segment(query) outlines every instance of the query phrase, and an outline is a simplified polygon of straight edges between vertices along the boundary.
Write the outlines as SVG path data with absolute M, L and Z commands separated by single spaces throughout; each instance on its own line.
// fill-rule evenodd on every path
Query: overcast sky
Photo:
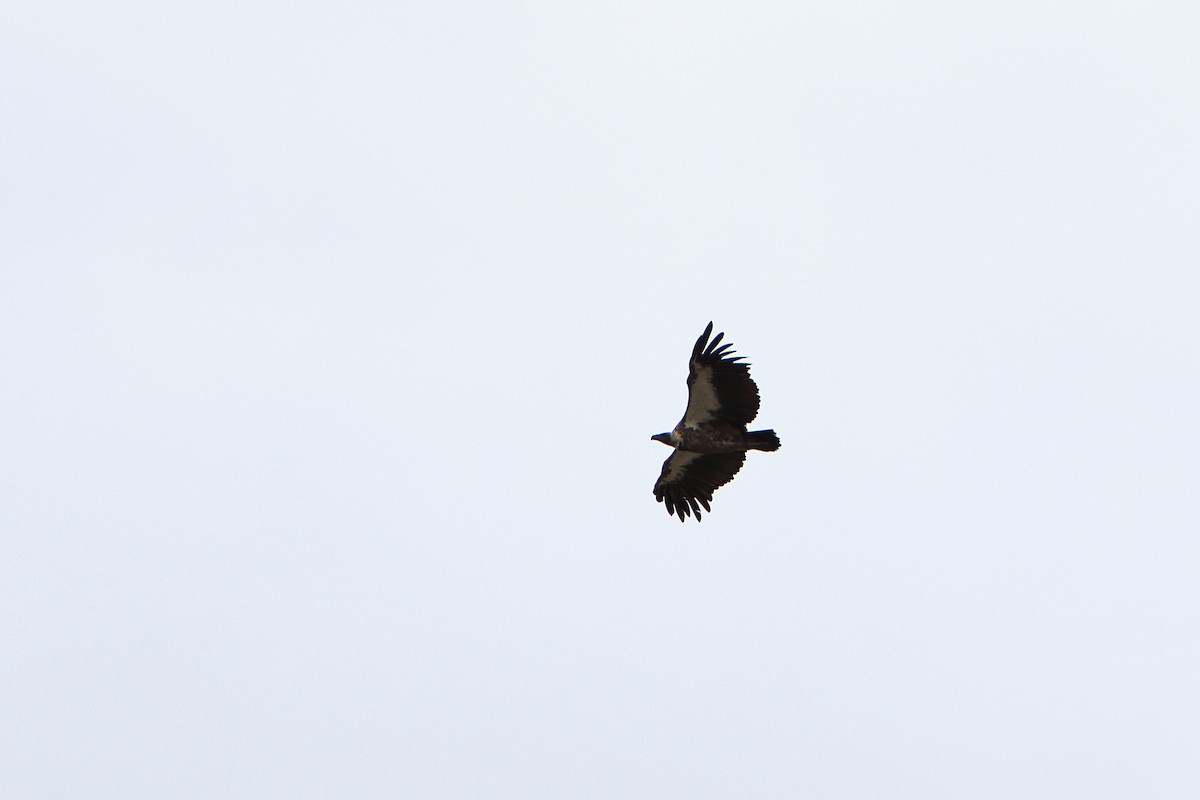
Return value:
M 1200 795 L 1200 5 L 1182 2 L 675 3 L 671 2 L 143 2 L 6 4 L 0 21 L 0 796 L 15 798 L 703 798 L 1192 799 Z M 650 491 L 668 449 L 649 440 L 683 413 L 687 353 L 709 319 L 751 361 L 763 398 L 758 424 L 779 431 L 781 451 L 754 454 L 699 524 L 669 518 Z

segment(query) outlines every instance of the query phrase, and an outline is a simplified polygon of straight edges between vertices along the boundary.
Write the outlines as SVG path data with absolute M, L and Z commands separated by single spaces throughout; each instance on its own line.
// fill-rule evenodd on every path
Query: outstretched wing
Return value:
M 662 471 L 654 488 L 655 500 L 665 503 L 669 514 L 677 515 L 682 523 L 688 515 L 694 514 L 698 522 L 701 518 L 701 506 L 706 511 L 711 511 L 709 503 L 715 490 L 732 480 L 744 463 L 745 452 L 727 452 L 704 454 L 677 450 L 664 462 Z
M 742 357 L 732 355 L 732 344 L 719 345 L 724 335 L 719 333 L 709 341 L 713 326 L 711 321 L 696 342 L 690 359 L 688 380 L 689 396 L 687 408 L 682 422 L 688 426 L 715 419 L 741 427 L 749 424 L 759 412 L 760 400 L 756 385 L 749 375 L 749 364 L 742 361 Z

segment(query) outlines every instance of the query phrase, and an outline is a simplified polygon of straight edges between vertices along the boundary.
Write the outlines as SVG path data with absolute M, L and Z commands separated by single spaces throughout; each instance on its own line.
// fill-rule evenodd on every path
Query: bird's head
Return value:
M 652 441 L 658 441 L 670 446 L 674 447 L 674 444 L 671 432 L 665 432 L 651 436 Z

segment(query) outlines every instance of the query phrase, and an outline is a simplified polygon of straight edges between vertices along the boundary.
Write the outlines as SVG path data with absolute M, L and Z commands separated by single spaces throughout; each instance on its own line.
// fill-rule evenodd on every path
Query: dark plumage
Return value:
M 747 431 L 747 426 L 758 413 L 760 401 L 756 385 L 749 375 L 749 364 L 732 354 L 732 344 L 719 345 L 724 335 L 719 333 L 709 341 L 713 326 L 711 321 L 695 344 L 690 358 L 688 382 L 689 398 L 684 416 L 672 431 L 650 437 L 676 449 L 666 461 L 653 490 L 657 501 L 665 503 L 668 513 L 677 515 L 681 522 L 693 514 L 700 521 L 702 509 L 709 512 L 713 492 L 733 479 L 743 464 L 747 450 L 775 451 L 781 443 L 773 430 Z

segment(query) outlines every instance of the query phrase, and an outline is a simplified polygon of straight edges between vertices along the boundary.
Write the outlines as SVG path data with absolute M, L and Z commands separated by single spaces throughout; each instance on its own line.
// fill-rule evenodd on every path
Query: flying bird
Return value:
M 710 503 L 714 491 L 733 479 L 742 466 L 748 450 L 776 451 L 781 445 L 774 430 L 747 431 L 747 426 L 757 415 L 760 403 L 757 387 L 749 374 L 749 364 L 733 354 L 732 344 L 719 345 L 725 333 L 719 333 L 709 341 L 714 325 L 710 322 L 694 345 L 689 363 L 688 402 L 683 418 L 672 431 L 656 434 L 650 438 L 675 448 L 666 460 L 653 490 L 657 502 L 665 502 L 668 514 L 677 515 L 681 523 L 692 514 L 700 521 L 702 511 L 711 512 Z

